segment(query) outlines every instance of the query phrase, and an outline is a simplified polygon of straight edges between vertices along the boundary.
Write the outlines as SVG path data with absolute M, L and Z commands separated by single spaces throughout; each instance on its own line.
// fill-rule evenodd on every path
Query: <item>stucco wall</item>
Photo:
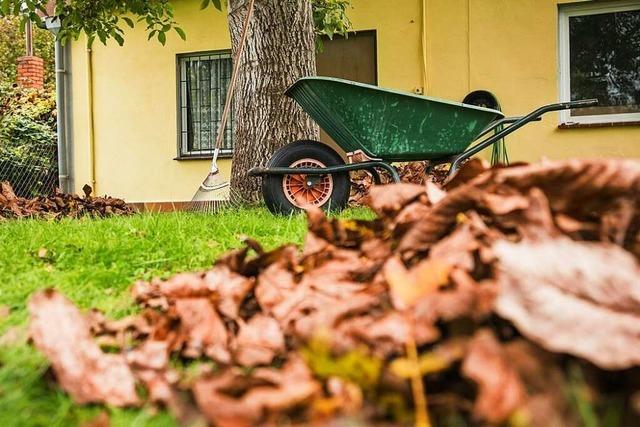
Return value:
M 431 95 L 460 100 L 472 90 L 485 89 L 495 94 L 507 115 L 522 115 L 543 104 L 557 102 L 559 97 L 558 76 L 558 3 L 570 3 L 566 1 L 543 0 L 428 0 L 427 26 L 429 30 L 428 57 Z M 552 113 L 544 117 L 542 122 L 529 125 L 508 138 L 508 147 L 511 160 L 535 161 L 545 157 L 553 159 L 572 157 L 640 157 L 640 126 L 605 128 L 558 129 L 559 116 Z
M 427 72 L 423 75 L 423 48 L 421 42 L 422 0 L 354 0 L 354 9 L 349 13 L 357 30 L 376 29 L 379 85 L 409 91 L 426 87 L 429 95 L 456 100 L 477 89 L 489 90 L 497 96 L 505 112 L 510 115 L 523 114 L 541 104 L 558 101 L 557 52 L 557 0 L 426 0 L 427 42 L 426 46 Z M 96 45 L 93 52 L 96 179 L 98 192 L 116 195 L 130 201 L 147 201 L 188 200 L 207 171 L 208 161 L 176 161 L 176 54 L 229 48 L 229 39 L 225 16 L 214 10 L 199 11 L 199 1 L 177 0 L 176 17 L 188 34 L 186 43 L 173 34 L 164 47 L 156 42 L 148 42 L 142 27 L 127 34 L 125 47 Z M 508 139 L 511 160 L 536 160 L 542 157 L 559 158 L 578 156 L 640 156 L 640 126 L 628 127 L 558 130 L 558 115 L 550 114 L 540 123 L 531 125 Z M 72 45 L 75 179 L 78 192 L 82 184 L 90 182 L 90 161 L 88 141 L 87 74 L 87 47 L 81 40 Z M 231 164 L 223 160 L 222 167 L 226 174 Z

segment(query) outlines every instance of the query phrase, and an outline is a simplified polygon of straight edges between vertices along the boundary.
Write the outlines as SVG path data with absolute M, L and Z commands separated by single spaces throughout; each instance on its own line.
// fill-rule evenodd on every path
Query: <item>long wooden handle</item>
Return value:
M 229 88 L 226 97 L 225 104 L 215 145 L 216 155 L 222 145 L 223 139 L 225 133 L 226 123 L 230 114 L 232 101 L 237 81 L 240 62 L 244 49 L 248 35 L 248 29 L 250 25 L 253 14 L 255 0 L 250 0 L 249 2 L 247 14 L 245 18 L 242 34 L 235 57 L 233 59 L 233 69 Z M 214 156 L 214 162 L 216 156 Z

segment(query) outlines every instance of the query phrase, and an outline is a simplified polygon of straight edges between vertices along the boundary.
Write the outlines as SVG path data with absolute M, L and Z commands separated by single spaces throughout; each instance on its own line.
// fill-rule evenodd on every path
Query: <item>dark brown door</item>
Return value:
M 361 31 L 349 34 L 348 38 L 336 37 L 332 40 L 325 38 L 323 42 L 323 51 L 317 55 L 317 75 L 345 79 L 373 85 L 377 85 L 376 33 L 375 31 Z M 321 130 L 321 141 L 337 148 L 339 153 L 344 154 L 325 132 Z

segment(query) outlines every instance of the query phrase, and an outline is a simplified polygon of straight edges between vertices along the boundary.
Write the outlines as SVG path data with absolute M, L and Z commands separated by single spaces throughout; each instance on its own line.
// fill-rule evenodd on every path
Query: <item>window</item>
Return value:
M 229 51 L 225 52 L 214 52 L 182 55 L 178 55 L 178 102 L 179 106 L 178 119 L 179 123 L 178 148 L 179 158 L 208 157 L 212 155 L 221 119 L 232 70 L 232 61 Z M 221 150 L 221 155 L 231 155 L 233 148 L 232 139 L 234 118 L 232 113 L 226 125 L 225 134 Z
M 561 117 L 562 123 L 598 123 L 640 121 L 640 4 L 636 1 L 596 1 L 560 8 L 559 34 L 560 50 L 560 84 L 562 101 L 596 98 L 600 101 L 598 106 L 589 108 L 563 112 Z

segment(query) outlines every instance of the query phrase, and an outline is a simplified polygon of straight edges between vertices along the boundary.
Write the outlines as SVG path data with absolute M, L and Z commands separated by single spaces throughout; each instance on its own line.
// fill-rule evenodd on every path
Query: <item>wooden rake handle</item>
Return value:
M 249 0 L 248 8 L 244 23 L 240 41 L 236 54 L 233 59 L 233 67 L 231 79 L 225 102 L 225 104 L 216 140 L 213 163 L 215 164 L 220 149 L 222 145 L 224 135 L 227 121 L 230 114 L 232 101 L 236 86 L 240 67 L 240 60 L 244 51 L 248 34 L 248 30 L 253 16 L 255 0 Z

